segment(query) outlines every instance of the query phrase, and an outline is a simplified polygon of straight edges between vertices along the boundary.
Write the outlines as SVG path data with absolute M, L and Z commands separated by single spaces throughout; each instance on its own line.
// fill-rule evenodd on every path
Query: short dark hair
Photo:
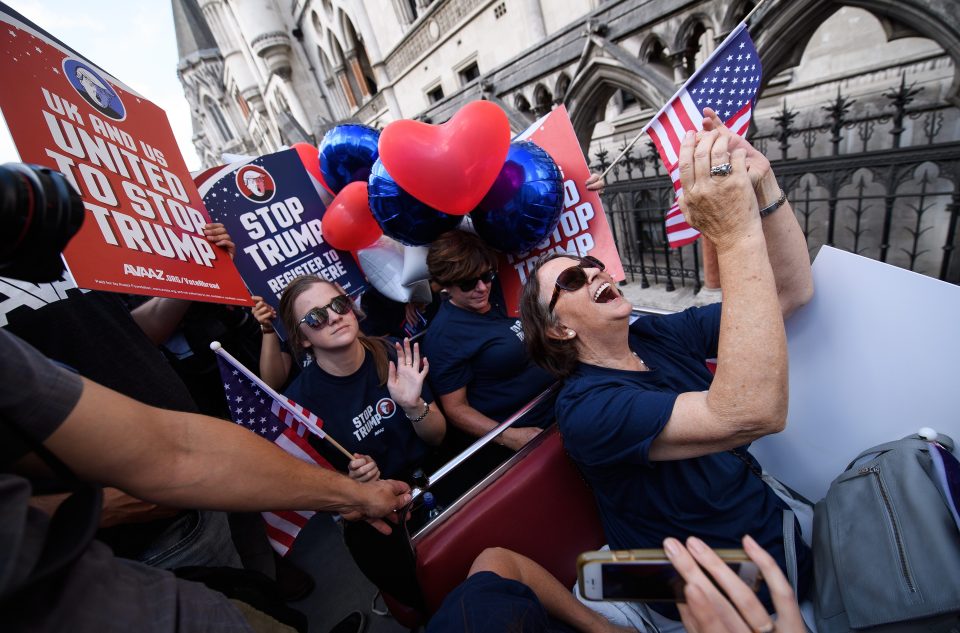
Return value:
M 497 257 L 495 251 L 476 234 L 460 230 L 453 230 L 442 234 L 430 245 L 427 256 L 427 266 L 431 279 L 443 287 L 448 287 L 459 281 L 478 277 L 488 271 L 497 269 Z
M 543 255 L 536 263 L 529 273 L 520 297 L 520 313 L 526 345 L 531 358 L 541 367 L 560 379 L 567 378 L 574 370 L 578 362 L 578 353 L 574 339 L 559 339 L 548 336 L 549 330 L 559 325 L 559 320 L 555 313 L 550 311 L 548 303 L 541 300 L 541 285 L 538 275 L 539 271 L 545 263 L 557 258 L 570 256 L 564 253 L 553 252 Z

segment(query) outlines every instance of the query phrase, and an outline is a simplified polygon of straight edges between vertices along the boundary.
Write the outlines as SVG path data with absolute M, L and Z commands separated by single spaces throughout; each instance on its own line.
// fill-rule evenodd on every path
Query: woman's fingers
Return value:
M 697 182 L 708 181 L 711 175 L 710 171 L 712 167 L 711 163 L 713 146 L 718 138 L 718 135 L 714 130 L 703 134 L 699 142 L 697 142 L 694 152 L 694 169 Z
M 420 366 L 421 357 L 420 356 L 419 343 L 414 343 L 413 346 L 412 366 L 417 370 Z
M 406 352 L 399 342 L 395 342 L 395 350 L 397 357 L 397 366 L 402 367 L 406 365 L 407 361 Z
M 693 158 L 696 145 L 696 136 L 692 131 L 688 131 L 681 142 L 678 160 L 681 181 L 684 192 L 692 189 L 696 182 L 696 176 Z
M 677 603 L 677 607 L 680 614 L 681 620 L 687 633 L 703 633 L 694 613 L 694 610 L 689 606 L 692 601 L 688 590 L 694 585 L 686 585 L 684 589 L 687 603 Z
M 688 633 L 714 633 L 719 621 L 714 612 L 714 605 L 699 586 L 693 583 L 687 583 L 684 587 L 684 594 L 686 602 L 677 604 L 683 622 Z M 704 622 L 700 623 L 702 618 Z
M 687 583 L 696 582 L 701 584 L 710 582 L 697 562 L 682 544 L 678 540 L 671 538 L 666 538 L 663 543 L 664 549 L 671 563 L 681 576 Z
M 379 478 L 379 470 L 377 464 L 370 456 L 354 453 L 355 459 L 349 462 L 348 469 L 351 478 L 364 482 L 371 481 Z
M 736 148 L 730 155 L 730 161 L 733 166 L 735 174 L 746 174 L 746 150 L 742 148 Z
M 392 384 L 397 381 L 397 368 L 396 364 L 392 361 L 390 361 L 388 367 L 388 383 Z
M 689 537 L 687 541 L 687 547 L 695 559 L 711 576 L 738 610 L 741 616 L 753 630 L 764 630 L 771 622 L 770 616 L 752 589 L 746 585 L 720 557 L 702 541 L 695 537 Z
M 758 566 L 769 589 L 778 620 L 778 626 L 783 633 L 795 631 L 804 631 L 805 627 L 793 589 L 774 558 L 767 552 L 750 536 L 745 536 L 743 540 L 744 549 L 748 555 Z
M 729 143 L 729 137 L 730 136 L 718 133 L 717 138 L 711 150 L 711 166 L 713 167 L 730 162 Z
M 688 598 L 695 585 L 703 596 L 703 600 L 688 602 L 687 607 L 699 626 L 700 633 L 711 633 L 715 631 L 727 633 L 751 633 L 734 608 L 720 592 L 707 576 L 690 551 L 675 539 L 669 538 L 664 540 L 664 549 L 673 565 L 686 582 L 685 593 Z

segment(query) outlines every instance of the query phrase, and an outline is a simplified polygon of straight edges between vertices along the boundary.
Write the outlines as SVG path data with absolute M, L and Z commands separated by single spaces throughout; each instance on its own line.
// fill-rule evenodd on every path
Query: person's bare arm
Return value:
M 101 528 L 122 524 L 146 522 L 175 515 L 179 510 L 154 504 L 137 499 L 118 489 L 106 486 L 103 490 L 103 498 L 99 524 Z M 60 493 L 47 495 L 37 495 L 30 498 L 30 505 L 52 516 L 62 502 L 69 497 L 69 493 Z
M 409 487 L 401 482 L 383 481 L 359 484 L 340 474 L 302 461 L 246 429 L 206 416 L 169 411 L 147 406 L 85 379 L 81 398 L 62 425 L 43 443 L 83 479 L 117 487 L 139 499 L 176 507 L 197 507 L 235 511 L 294 510 L 312 509 L 337 511 L 356 518 L 384 517 L 410 501 Z
M 131 316 L 152 342 L 157 345 L 163 344 L 176 330 L 190 306 L 192 301 L 178 299 L 154 297 L 131 311 Z M 227 255 L 232 259 L 235 252 L 235 246 L 229 234 L 222 223 L 207 223 L 203 230 L 205 238 L 214 245 L 226 251 Z
M 403 338 L 403 344 L 394 343 L 398 361 L 389 363 L 387 387 L 390 394 L 412 425 L 415 433 L 426 443 L 437 447 L 442 441 L 446 432 L 446 418 L 436 406 L 427 407 L 422 395 L 424 382 L 429 370 L 428 358 L 420 356 L 419 343 L 415 343 L 411 346 L 409 338 Z M 428 409 L 426 415 L 422 415 L 426 407 Z
M 795 310 L 808 302 L 813 294 L 812 274 L 806 241 L 789 201 L 762 220 L 763 231 L 767 246 L 768 255 L 775 280 L 782 313 L 785 318 Z M 745 140 L 727 129 L 712 109 L 705 107 L 704 130 L 709 131 L 715 129 L 728 136 L 729 150 L 741 147 L 746 150 L 747 169 L 756 194 L 759 208 L 766 207 L 780 198 L 781 189 L 768 159 Z
M 266 384 L 274 389 L 280 389 L 284 384 L 289 376 L 292 363 L 292 356 L 281 349 L 279 337 L 273 325 L 273 321 L 276 317 L 276 311 L 259 296 L 253 296 L 252 299 L 255 303 L 251 313 L 261 326 L 262 338 L 259 365 L 260 375 Z
M 518 553 L 502 548 L 490 548 L 483 551 L 474 562 L 470 570 L 469 575 L 489 570 L 501 577 L 521 582 L 532 590 L 549 615 L 583 632 L 620 632 L 633 630 L 615 626 L 600 615 L 579 602 L 556 578 L 536 562 Z
M 466 395 L 466 386 L 457 390 L 438 397 L 450 423 L 470 435 L 479 438 L 500 424 L 469 405 Z M 542 430 L 538 427 L 518 427 L 508 429 L 499 435 L 495 441 L 515 451 L 521 448 Z
M 698 142 L 689 133 L 681 146 L 680 169 L 684 190 L 681 207 L 691 224 L 701 230 L 716 246 L 724 295 L 718 350 L 718 369 L 708 392 L 685 392 L 677 398 L 668 423 L 651 445 L 649 457 L 655 461 L 682 459 L 730 449 L 784 429 L 787 408 L 787 350 L 780 303 L 758 212 L 756 199 L 746 169 L 746 152 L 741 148 L 729 153 L 725 135 L 710 131 Z M 710 175 L 711 167 L 725 162 L 733 163 L 733 174 L 726 176 Z
M 155 297 L 150 299 L 131 311 L 131 315 L 140 328 L 155 345 L 160 345 L 167 341 L 176 330 L 190 306 L 192 301 L 179 299 Z

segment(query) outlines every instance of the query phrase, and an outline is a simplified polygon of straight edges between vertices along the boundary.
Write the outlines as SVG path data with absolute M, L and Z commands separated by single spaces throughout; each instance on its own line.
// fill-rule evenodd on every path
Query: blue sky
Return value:
M 3 0 L 11 7 L 119 79 L 166 111 L 187 165 L 193 171 L 201 166 L 191 142 L 192 131 L 188 106 L 176 73 L 178 58 L 170 0 L 135 0 L 129 3 L 112 0 Z M 5 125 L 0 118 L 0 163 L 18 161 L 18 156 Z

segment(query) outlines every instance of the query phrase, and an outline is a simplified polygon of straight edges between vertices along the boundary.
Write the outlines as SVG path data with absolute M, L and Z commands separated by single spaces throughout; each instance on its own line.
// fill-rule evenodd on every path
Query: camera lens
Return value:
M 84 218 L 84 209 L 81 198 L 61 173 L 41 166 L 9 163 L 0 167 L 0 275 L 36 283 L 54 281 L 61 276 L 63 269 L 60 253 L 80 227 Z

